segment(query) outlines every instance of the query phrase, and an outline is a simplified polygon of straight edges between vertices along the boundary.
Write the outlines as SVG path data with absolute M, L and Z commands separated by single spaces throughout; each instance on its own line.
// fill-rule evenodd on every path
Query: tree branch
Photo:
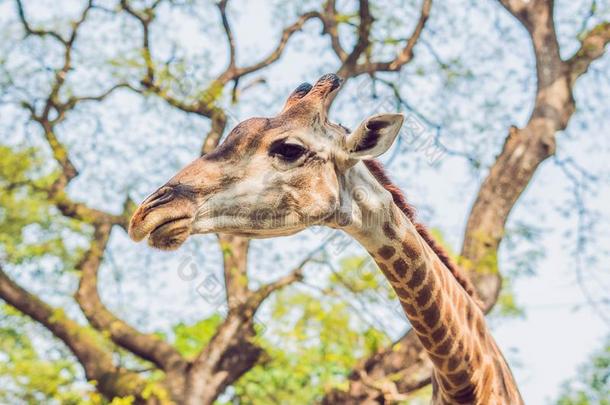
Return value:
M 22 1 L 20 0 L 16 0 L 17 9 L 20 20 L 25 30 L 27 36 L 32 35 L 44 37 L 45 36 L 49 36 L 57 40 L 65 45 L 68 43 L 60 34 L 56 32 L 51 30 L 39 29 L 32 28 L 32 27 L 27 20 L 23 6 Z
M 279 42 L 275 49 L 266 57 L 260 61 L 252 65 L 240 68 L 236 68 L 233 75 L 228 75 L 228 80 L 234 80 L 245 75 L 252 73 L 270 65 L 279 59 L 283 53 L 289 40 L 296 32 L 300 31 L 306 22 L 314 18 L 320 18 L 319 12 L 311 11 L 303 14 L 292 24 L 283 29 Z
M 48 118 L 37 117 L 33 116 L 32 118 L 40 124 L 43 130 L 44 136 L 52 152 L 54 159 L 59 165 L 62 171 L 61 175 L 54 187 L 57 188 L 64 188 L 68 185 L 70 181 L 78 175 L 78 171 L 70 160 L 68 152 L 64 145 L 60 142 L 56 135 L 52 125 Z
M 130 4 L 128 0 L 121 0 L 120 5 L 123 10 L 138 20 L 142 27 L 143 32 L 142 41 L 142 49 L 146 67 L 146 74 L 142 82 L 145 86 L 154 84 L 154 71 L 155 69 L 150 49 L 149 30 L 150 23 L 153 21 L 155 8 L 160 4 L 160 1 L 156 1 L 151 7 L 146 8 L 140 12 L 136 11 Z
M 352 70 L 352 75 L 354 76 L 365 73 L 372 74 L 376 72 L 392 72 L 399 71 L 403 66 L 411 61 L 413 57 L 413 50 L 419 39 L 429 17 L 432 4 L 432 0 L 423 0 L 421 7 L 420 16 L 416 25 L 411 35 L 407 40 L 405 45 L 393 60 L 385 62 L 367 62 L 356 65 Z
M 186 368 L 186 362 L 178 352 L 170 345 L 155 335 L 141 333 L 110 312 L 101 301 L 97 287 L 98 273 L 111 230 L 111 224 L 96 225 L 93 239 L 89 248 L 79 263 L 77 268 L 81 273 L 80 283 L 75 298 L 90 324 L 101 332 L 106 333 L 115 344 L 152 363 L 162 370 L 167 371 Z
M 53 85 L 49 96 L 43 110 L 41 117 L 44 121 L 48 121 L 50 112 L 52 108 L 56 108 L 57 104 L 57 98 L 60 90 L 64 84 L 69 71 L 72 69 L 72 55 L 73 47 L 78 35 L 79 29 L 86 19 L 88 14 L 92 7 L 92 0 L 89 0 L 79 19 L 72 24 L 72 30 L 67 40 L 62 42 L 65 48 L 63 66 L 55 71 L 55 81 Z
M 345 61 L 348 56 L 347 52 L 343 48 L 339 37 L 336 4 L 336 0 L 327 0 L 324 11 L 324 14 L 319 17 L 323 23 L 324 29 L 324 33 L 330 36 L 331 42 L 331 46 L 337 56 L 341 62 Z
M 128 226 L 129 216 L 133 208 L 129 199 L 126 200 L 123 213 L 119 215 L 115 215 L 99 210 L 90 207 L 85 204 L 73 201 L 68 195 L 65 190 L 70 181 L 78 175 L 78 173 L 71 161 L 66 147 L 60 142 L 54 131 L 55 123 L 50 121 L 46 118 L 36 115 L 33 106 L 28 103 L 24 102 L 23 106 L 30 111 L 32 119 L 40 125 L 43 131 L 46 140 L 56 161 L 61 169 L 61 173 L 58 179 L 47 189 L 41 190 L 37 187 L 35 188 L 47 193 L 49 199 L 59 210 L 64 216 L 79 220 L 91 224 L 100 224 L 107 223 L 119 225 L 126 230 Z M 63 107 L 58 107 L 58 111 L 63 115 L 80 101 L 89 100 L 93 100 L 94 98 L 80 97 L 62 104 Z M 96 98 L 103 98 L 104 94 L 108 95 L 112 92 L 109 90 Z
M 201 151 L 201 156 L 211 152 L 215 149 L 219 142 L 226 127 L 227 121 L 227 117 L 222 109 L 217 109 L 211 118 L 211 124 L 210 129 L 207 134 L 203 143 Z
M 66 149 L 59 141 L 54 132 L 53 128 L 53 124 L 50 118 L 50 113 L 52 109 L 56 109 L 58 117 L 62 115 L 65 111 L 60 111 L 58 107 L 59 102 L 57 99 L 59 93 L 65 82 L 68 73 L 72 67 L 72 53 L 73 47 L 78 35 L 79 29 L 86 19 L 88 14 L 92 7 L 92 0 L 88 1 L 86 6 L 77 20 L 72 23 L 72 29 L 67 39 L 65 39 L 55 32 L 46 30 L 33 30 L 28 22 L 26 18 L 21 0 L 16 0 L 17 7 L 21 22 L 27 35 L 46 36 L 51 36 L 63 44 L 64 48 L 63 64 L 60 68 L 56 70 L 53 84 L 51 86 L 51 90 L 41 113 L 37 113 L 33 105 L 25 102 L 22 105 L 29 110 L 33 119 L 41 124 L 43 128 L 44 135 L 52 151 L 54 157 L 62 169 L 63 175 L 60 180 L 62 188 L 72 179 L 78 175 L 78 171 L 70 160 Z
M 365 73 L 371 75 L 377 72 L 391 72 L 400 71 L 402 67 L 411 61 L 413 57 L 413 50 L 419 39 L 429 17 L 432 4 L 432 0 L 423 0 L 421 7 L 420 16 L 416 25 L 411 35 L 406 41 L 405 45 L 393 60 L 385 62 L 374 62 L 367 60 L 358 64 L 358 59 L 361 55 L 370 45 L 370 33 L 374 19 L 371 16 L 367 1 L 360 1 L 359 15 L 360 17 L 360 23 L 358 27 L 358 39 L 356 44 L 349 56 L 340 46 L 335 21 L 335 25 L 329 26 L 330 18 L 328 14 L 335 16 L 334 0 L 327 3 L 326 10 L 327 15 L 322 20 L 325 24 L 325 32 L 329 34 L 333 43 L 333 48 L 337 56 L 342 62 L 341 67 L 337 70 L 337 74 L 345 80 Z M 336 91 L 328 98 L 327 103 L 328 109 L 338 94 Z
M 370 45 L 370 33 L 373 22 L 373 18 L 370 13 L 369 3 L 368 0 L 359 0 L 359 17 L 360 21 L 358 27 L 358 37 L 357 41 L 349 55 L 344 59 L 342 65 L 338 71 L 338 75 L 345 78 L 351 76 L 354 68 L 357 64 L 358 60 L 362 54 Z
M 217 3 L 217 6 L 220 12 L 222 24 L 226 35 L 229 48 L 229 63 L 227 69 L 228 71 L 232 71 L 236 64 L 235 40 L 227 17 L 226 10 L 228 0 L 222 0 Z
M 112 359 L 112 354 L 100 344 L 96 336 L 93 332 L 70 319 L 61 310 L 51 307 L 36 296 L 26 291 L 9 278 L 0 265 L 0 297 L 10 305 L 42 325 L 67 346 L 83 366 L 88 380 L 97 382 L 96 386 L 103 395 L 110 399 L 116 396 L 121 397 L 131 395 L 138 397 L 146 383 L 136 374 L 115 366 Z
M 223 254 L 223 263 L 225 287 L 228 309 L 234 308 L 246 301 L 251 292 L 248 287 L 247 264 L 247 257 L 249 245 L 249 239 L 237 236 L 219 234 L 218 238 L 221 250 Z
M 62 120 L 64 113 L 75 108 L 78 103 L 85 102 L 94 101 L 99 102 L 105 99 L 117 90 L 123 88 L 127 88 L 130 86 L 126 83 L 119 83 L 112 86 L 98 95 L 80 96 L 70 96 L 66 102 L 60 103 L 56 106 L 60 114 Z M 58 123 L 61 120 L 57 118 L 51 122 L 54 124 Z
M 63 64 L 55 73 L 54 81 L 42 111 L 38 113 L 33 105 L 24 101 L 21 105 L 30 112 L 31 118 L 41 126 L 45 138 L 55 160 L 61 168 L 61 175 L 47 192 L 50 200 L 54 203 L 63 215 L 92 224 L 110 223 L 119 225 L 125 229 L 127 228 L 129 211 L 119 215 L 114 215 L 88 207 L 84 204 L 71 201 L 64 189 L 74 177 L 78 176 L 78 171 L 70 159 L 67 149 L 59 140 L 55 132 L 55 126 L 65 118 L 66 113 L 74 108 L 81 101 L 100 101 L 116 90 L 126 86 L 125 84 L 118 84 L 95 96 L 70 97 L 67 101 L 63 102 L 58 99 L 59 93 L 65 83 L 68 74 L 72 67 L 72 50 L 78 35 L 79 29 L 85 21 L 89 12 L 93 8 L 92 1 L 88 1 L 79 18 L 74 22 L 68 39 L 64 39 L 57 33 L 50 31 L 32 29 L 26 18 L 21 1 L 16 0 L 21 22 L 28 35 L 44 36 L 49 35 L 56 39 L 64 45 L 64 51 Z M 56 111 L 57 117 L 51 120 L 50 114 L 52 110 Z
M 150 361 L 162 370 L 169 371 L 186 367 L 186 363 L 173 347 L 154 335 L 143 334 L 116 317 L 102 304 L 97 289 L 97 274 L 110 232 L 112 225 L 117 224 L 126 229 L 133 203 L 127 198 L 122 215 L 114 215 L 91 208 L 84 204 L 71 201 L 65 190 L 67 185 L 78 173 L 71 162 L 66 148 L 58 139 L 54 131 L 55 125 L 64 119 L 66 113 L 74 108 L 78 103 L 86 101 L 101 101 L 119 88 L 128 87 L 123 83 L 117 84 L 98 95 L 90 96 L 73 96 L 62 102 L 57 98 L 71 68 L 71 53 L 79 28 L 86 18 L 88 11 L 93 7 L 90 0 L 87 6 L 77 21 L 73 23 L 71 34 L 67 40 L 61 40 L 65 48 L 63 66 L 56 72 L 54 82 L 42 112 L 37 114 L 33 105 L 23 102 L 24 107 L 30 111 L 33 120 L 41 125 L 54 157 L 62 169 L 62 173 L 58 181 L 47 191 L 50 201 L 55 204 L 64 216 L 73 218 L 94 226 L 94 238 L 89 249 L 78 266 L 81 273 L 81 280 L 75 297 L 88 320 L 97 329 L 107 333 L 115 343 L 146 360 Z M 143 21 L 151 21 L 153 12 L 146 11 L 143 16 L 137 15 Z M 57 118 L 51 119 L 50 114 L 51 110 L 57 111 Z M 29 26 L 23 15 L 22 21 L 27 30 Z M 124 6 L 135 13 L 124 1 Z
M 303 278 L 302 269 L 320 249 L 317 249 L 310 253 L 293 271 L 277 280 L 261 287 L 252 293 L 247 287 L 247 255 L 248 239 L 224 235 L 219 235 L 224 258 L 225 277 L 228 305 L 228 314 L 207 346 L 206 345 L 192 362 L 187 380 L 188 404 L 206 403 L 212 400 L 229 385 L 235 381 L 254 366 L 264 354 L 263 350 L 252 340 L 255 336 L 254 325 L 254 315 L 264 300 L 273 292 Z
M 248 305 L 256 311 L 264 301 L 267 298 L 274 292 L 296 282 L 300 282 L 304 279 L 303 270 L 305 266 L 315 258 L 317 254 L 321 252 L 327 243 L 323 243 L 317 248 L 313 250 L 307 255 L 301 261 L 292 271 L 277 280 L 262 286 L 252 293 L 249 299 L 250 301 Z
M 526 2 L 522 0 L 499 0 L 499 3 L 517 18 L 525 16 L 525 12 L 529 2 Z M 524 22 L 521 19 L 519 20 Z
M 296 282 L 302 281 L 304 277 L 303 274 L 303 267 L 305 263 L 295 268 L 288 274 L 268 284 L 264 285 L 254 292 L 250 298 L 250 305 L 254 308 L 258 308 L 262 303 L 267 298 L 274 292 Z
M 251 368 L 258 360 L 263 351 L 249 340 L 255 335 L 252 323 L 252 317 L 240 311 L 240 307 L 234 309 L 230 309 L 227 317 L 210 341 L 192 363 L 187 376 L 186 390 L 188 394 L 186 405 L 197 405 L 203 403 L 211 403 L 222 391 L 225 386 L 236 379 Z M 233 370 L 226 365 L 240 365 Z M 239 358 L 242 362 L 235 362 Z
M 570 58 L 567 61 L 571 74 L 570 79 L 572 83 L 576 81 L 577 78 L 586 73 L 591 63 L 602 56 L 604 54 L 606 45 L 610 42 L 610 22 L 605 22 L 598 25 L 584 35 L 584 36 L 581 40 L 581 45 L 578 51 Z
M 208 344 L 192 362 L 187 379 L 188 404 L 194 404 L 207 403 L 212 400 L 229 385 L 234 382 L 257 363 L 264 354 L 263 350 L 252 340 L 255 336 L 254 325 L 254 315 L 264 300 L 273 292 L 302 279 L 302 268 L 309 259 L 306 259 L 289 274 L 252 292 L 244 290 L 243 286 L 239 285 L 240 279 L 229 283 L 227 287 L 228 296 L 228 305 L 229 309 L 227 317 Z M 247 243 L 246 238 L 241 241 L 229 241 L 231 248 Z M 233 267 L 230 279 L 243 275 L 237 269 Z M 243 261 L 243 270 L 245 275 L 247 261 Z M 225 263 L 231 262 L 236 259 L 229 258 Z M 220 238 L 226 237 L 220 234 Z

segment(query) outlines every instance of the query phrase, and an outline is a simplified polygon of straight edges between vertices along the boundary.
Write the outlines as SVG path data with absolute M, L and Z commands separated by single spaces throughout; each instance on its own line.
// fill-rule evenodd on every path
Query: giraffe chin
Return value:
M 153 230 L 148 237 L 148 244 L 153 247 L 162 250 L 167 250 L 169 251 L 178 249 L 188 238 L 191 233 L 191 218 L 185 218 L 164 223 Z

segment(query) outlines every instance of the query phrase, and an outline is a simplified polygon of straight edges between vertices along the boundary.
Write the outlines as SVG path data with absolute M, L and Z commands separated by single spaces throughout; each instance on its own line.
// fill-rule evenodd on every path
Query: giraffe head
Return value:
M 272 118 L 253 118 L 242 122 L 234 128 L 223 143 L 214 151 L 190 163 L 142 203 L 132 217 L 129 228 L 131 238 L 138 241 L 147 237 L 150 245 L 163 249 L 176 249 L 191 235 L 218 232 L 258 238 L 290 235 L 313 225 L 342 226 L 345 215 L 340 215 L 353 197 L 345 180 L 347 174 L 360 160 L 373 158 L 388 150 L 396 137 L 404 120 L 401 114 L 377 114 L 365 120 L 352 132 L 327 120 L 327 112 L 330 99 L 341 84 L 340 78 L 332 73 L 321 77 L 313 86 L 305 82 L 292 92 L 280 114 Z

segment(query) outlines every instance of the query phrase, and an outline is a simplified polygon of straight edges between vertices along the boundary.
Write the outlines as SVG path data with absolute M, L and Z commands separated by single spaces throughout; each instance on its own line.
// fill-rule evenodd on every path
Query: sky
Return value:
M 517 277 L 513 287 L 524 316 L 513 318 L 490 318 L 493 334 L 509 360 L 526 403 L 541 404 L 557 397 L 561 383 L 577 375 L 577 369 L 602 343 L 610 328 L 587 302 L 577 281 L 577 265 L 573 253 L 577 220 L 572 203 L 573 185 L 558 165 L 551 161 L 543 163 L 509 218 L 508 229 L 518 229 L 523 223 L 541 230 L 535 242 L 521 241 L 514 246 L 504 243 L 500 251 L 500 268 L 519 272 L 518 259 L 534 248 L 545 254 L 536 263 L 534 275 Z M 524 125 L 530 111 L 535 80 L 532 56 L 525 32 L 499 7 L 491 3 L 468 9 L 468 2 L 454 0 L 435 6 L 429 28 L 435 35 L 425 33 L 416 51 L 416 59 L 404 75 L 393 76 L 413 106 L 435 122 L 442 122 L 442 143 L 453 149 L 472 148 L 481 155 L 482 165 L 490 164 L 500 147 L 509 125 Z M 82 112 L 83 122 L 65 136 L 77 163 L 86 163 L 94 150 L 118 153 L 116 160 L 85 169 L 70 190 L 73 196 L 105 209 L 119 209 L 126 189 L 139 200 L 172 175 L 175 170 L 196 157 L 207 122 L 164 110 L 160 117 L 156 105 L 142 105 L 133 95 L 120 93 L 109 100 L 119 112 L 95 106 Z M 168 319 L 193 319 L 214 308 L 196 293 L 201 278 L 218 268 L 219 254 L 211 236 L 196 237 L 175 253 L 152 252 L 145 245 L 133 245 L 123 232 L 113 232 L 109 262 L 101 276 L 102 284 L 110 286 L 101 295 L 118 314 L 151 330 L 169 327 Z M 445 154 L 434 164 L 406 138 L 382 159 L 389 163 L 389 173 L 419 210 L 421 218 L 431 227 L 440 229 L 453 250 L 459 249 L 467 215 L 485 170 L 475 173 L 465 159 Z M 610 98 L 610 85 L 603 73 L 610 71 L 610 57 L 605 56 L 577 87 L 576 96 L 579 109 L 567 130 L 558 137 L 558 158 L 570 158 L 599 177 L 594 190 L 585 192 L 587 208 L 600 215 L 584 229 L 594 235 L 590 248 L 603 255 L 610 241 L 607 224 L 610 193 L 605 157 L 609 150 L 610 115 L 602 100 Z M 268 115 L 279 108 L 281 101 L 277 96 L 338 66 L 330 53 L 317 51 L 327 43 L 316 34 L 320 27 L 308 26 L 305 35 L 294 39 L 281 61 L 263 73 L 269 82 L 263 88 L 244 95 L 239 105 L 230 109 L 235 123 L 253 115 Z M 231 9 L 240 62 L 258 59 L 274 46 L 283 20 L 270 10 L 269 2 L 256 0 Z M 303 250 L 315 248 L 325 233 L 309 231 L 299 235 L 272 241 L 254 241 L 251 254 L 252 270 L 260 282 L 280 276 L 265 270 L 279 260 L 287 266 L 298 261 Z M 363 101 L 357 79 L 339 97 L 330 116 L 351 127 L 381 107 L 392 108 L 392 103 Z M 473 62 L 467 66 L 478 79 L 467 84 L 442 84 L 437 70 L 417 75 L 418 58 L 428 61 L 433 53 L 448 60 L 458 55 Z M 585 262 L 581 271 L 596 301 L 609 298 L 599 285 L 608 285 L 608 261 Z M 167 34 L 184 45 L 186 52 L 197 53 L 203 35 L 196 19 L 184 19 Z M 563 49 L 569 54 L 576 45 L 569 17 L 584 11 L 567 2 L 558 2 L 558 28 Z M 202 270 L 195 281 L 179 277 L 182 264 L 203 256 L 197 264 Z M 90 113 L 98 114 L 104 134 L 121 134 L 114 137 L 86 136 L 94 125 L 86 120 Z M 399 336 L 408 325 L 402 320 L 385 313 L 390 335 Z M 225 49 L 211 47 L 212 66 L 220 66 L 226 60 Z M 111 43 L 99 52 L 119 53 L 125 44 Z M 13 137 L 31 140 L 38 135 L 30 129 Z M 8 1 L 0 4 L 0 15 L 14 11 Z M 199 22 L 216 24 L 215 15 L 201 15 Z M 115 183 L 97 194 L 90 191 L 103 187 L 111 176 Z M 45 7 L 28 10 L 34 15 L 45 15 Z M 356 244 L 351 244 L 346 252 L 363 253 Z M 435 129 L 425 122 L 426 136 L 433 136 Z M 434 16 L 450 11 L 451 22 Z M 219 35 L 212 25 L 204 35 Z M 116 271 L 112 261 L 123 264 L 123 271 Z M 129 296 L 139 296 L 138 302 L 127 302 Z M 69 284 L 58 287 L 68 291 L 74 286 Z M 3 114 L 19 114 L 11 110 L 0 110 Z M 423 122 L 422 116 L 404 111 Z M 568 215 L 562 215 L 559 209 L 567 207 Z M 86 78 L 89 72 L 75 73 Z M 455 37 L 442 37 L 451 31 Z

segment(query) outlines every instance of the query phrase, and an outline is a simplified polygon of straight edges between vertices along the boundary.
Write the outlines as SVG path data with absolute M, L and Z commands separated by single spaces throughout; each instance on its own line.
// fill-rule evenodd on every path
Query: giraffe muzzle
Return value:
M 172 250 L 178 248 L 190 235 L 196 208 L 194 201 L 179 190 L 180 187 L 165 185 L 146 198 L 134 213 L 131 219 L 128 232 L 130 237 L 135 241 L 140 241 L 147 237 L 149 245 L 164 250 Z

